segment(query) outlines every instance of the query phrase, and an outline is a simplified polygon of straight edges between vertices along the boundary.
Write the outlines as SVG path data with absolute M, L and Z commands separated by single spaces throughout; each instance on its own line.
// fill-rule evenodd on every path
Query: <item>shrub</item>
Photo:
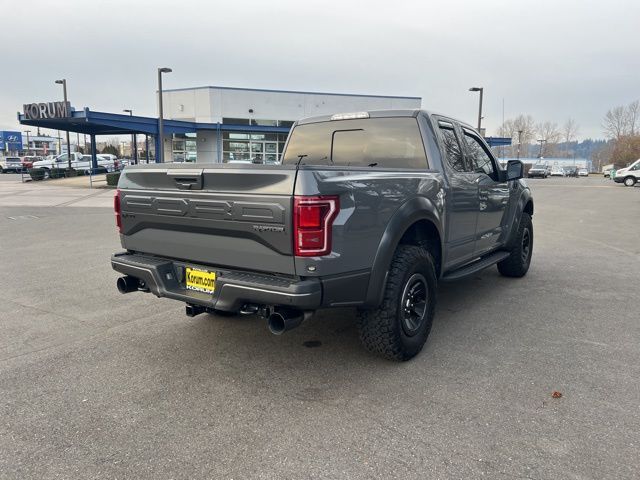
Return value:
M 66 178 L 67 177 L 75 177 L 79 174 L 78 173 L 75 169 L 71 168 L 67 168 L 65 171 Z
M 106 179 L 107 185 L 112 186 L 117 186 L 119 180 L 120 174 L 120 172 L 114 172 L 110 173 L 106 173 Z
M 43 180 L 45 177 L 45 170 L 41 168 L 31 168 L 33 169 L 29 169 L 29 173 L 32 179 L 32 180 L 36 181 Z

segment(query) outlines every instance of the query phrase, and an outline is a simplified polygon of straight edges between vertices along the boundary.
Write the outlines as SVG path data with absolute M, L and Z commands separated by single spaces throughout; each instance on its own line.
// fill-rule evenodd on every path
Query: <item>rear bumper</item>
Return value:
M 288 306 L 304 310 L 315 310 L 321 306 L 322 298 L 322 285 L 318 278 L 295 279 L 284 277 L 230 270 L 225 268 L 201 267 L 217 271 L 215 291 L 211 294 L 186 289 L 184 282 L 185 262 L 138 254 L 124 252 L 113 255 L 111 259 L 112 268 L 120 273 L 138 278 L 150 292 L 159 297 L 165 297 L 204 307 L 228 311 L 237 311 L 247 304 Z M 190 266 L 199 266 L 189 263 Z

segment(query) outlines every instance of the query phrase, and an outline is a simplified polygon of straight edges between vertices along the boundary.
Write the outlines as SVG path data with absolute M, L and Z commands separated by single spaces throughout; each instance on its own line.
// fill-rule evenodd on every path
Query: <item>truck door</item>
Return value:
M 446 224 L 447 242 L 445 268 L 451 268 L 472 258 L 474 251 L 474 244 L 479 206 L 477 176 L 466 162 L 459 136 L 453 123 L 439 119 L 438 123 L 440 136 L 445 156 L 445 167 L 448 172 L 450 194 L 445 201 L 449 205 Z
M 478 188 L 478 197 L 479 201 L 478 216 L 476 231 L 475 255 L 482 255 L 498 247 L 502 239 L 502 234 L 505 229 L 505 215 L 509 199 L 509 183 L 499 181 L 497 162 L 486 145 L 474 131 L 462 128 L 467 160 L 473 170 Z

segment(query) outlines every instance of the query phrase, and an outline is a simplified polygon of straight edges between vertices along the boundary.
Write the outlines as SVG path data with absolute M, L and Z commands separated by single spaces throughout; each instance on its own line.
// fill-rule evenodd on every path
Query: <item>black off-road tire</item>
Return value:
M 518 278 L 523 277 L 527 272 L 529 268 L 533 251 L 533 226 L 531 216 L 523 211 L 517 233 L 513 241 L 509 251 L 510 255 L 502 261 L 498 262 L 497 267 L 502 276 Z
M 421 351 L 430 332 L 435 311 L 437 284 L 436 270 L 433 258 L 429 252 L 422 247 L 400 245 L 394 254 L 387 279 L 383 300 L 378 309 L 362 310 L 358 311 L 358 327 L 360 339 L 367 350 L 390 360 L 403 361 L 411 359 Z M 421 302 L 417 300 L 415 304 L 408 298 L 415 299 L 419 297 L 424 285 L 424 308 L 420 309 Z M 415 312 L 415 324 L 412 316 L 407 313 L 412 308 L 423 311 L 422 317 Z

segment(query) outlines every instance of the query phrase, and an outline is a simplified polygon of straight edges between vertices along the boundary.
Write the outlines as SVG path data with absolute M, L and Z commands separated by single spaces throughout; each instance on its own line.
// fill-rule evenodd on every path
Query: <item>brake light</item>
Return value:
M 122 233 L 121 207 L 121 194 L 120 190 L 117 190 L 114 196 L 114 208 L 116 221 L 116 225 L 119 233 Z
M 303 257 L 328 255 L 331 251 L 332 224 L 339 211 L 339 196 L 294 196 L 294 203 L 293 227 L 294 233 L 294 255 Z

